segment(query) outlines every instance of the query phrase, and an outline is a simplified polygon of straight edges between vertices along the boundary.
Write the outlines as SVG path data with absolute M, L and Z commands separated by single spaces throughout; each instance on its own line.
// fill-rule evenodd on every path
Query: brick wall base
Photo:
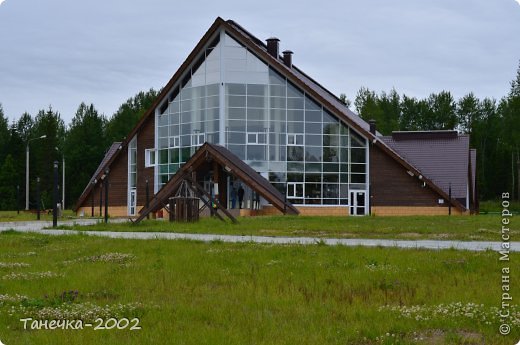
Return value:
M 342 206 L 319 207 L 305 206 L 295 206 L 299 211 L 301 216 L 348 216 L 349 212 L 348 207 Z M 260 210 L 252 211 L 252 213 L 256 213 L 256 215 L 279 215 L 284 214 L 274 207 L 269 205 L 264 207 Z M 243 211 L 250 211 L 248 210 L 240 210 Z
M 449 212 L 448 207 L 425 207 L 399 206 L 372 206 L 371 211 L 373 215 L 378 216 L 403 216 L 426 215 L 448 215 Z M 452 215 L 459 215 L 466 214 L 457 209 L 452 206 Z
M 108 211 L 109 217 L 115 218 L 113 217 L 129 217 L 128 214 L 128 210 L 127 206 L 112 206 L 108 208 Z M 85 217 L 90 217 L 91 215 L 91 207 L 82 207 L 77 210 L 76 215 L 80 217 L 82 216 Z M 94 217 L 99 217 L 99 207 L 95 207 L 94 210 Z M 137 206 L 136 210 L 140 210 L 143 206 Z M 104 206 L 102 209 L 102 217 L 104 217 Z

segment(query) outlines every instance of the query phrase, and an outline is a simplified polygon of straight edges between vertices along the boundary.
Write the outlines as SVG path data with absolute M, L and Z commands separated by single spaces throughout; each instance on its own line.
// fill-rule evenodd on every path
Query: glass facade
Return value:
M 206 141 L 223 145 L 265 177 L 294 204 L 321 205 L 349 205 L 349 190 L 367 190 L 367 157 L 366 140 L 340 121 L 308 95 L 260 60 L 256 56 L 225 33 L 221 33 L 218 39 L 207 49 L 200 63 L 196 63 L 182 83 L 171 92 L 167 108 L 157 114 L 157 133 L 158 161 L 157 172 L 159 188 L 176 172 L 180 164 L 188 160 L 198 147 Z

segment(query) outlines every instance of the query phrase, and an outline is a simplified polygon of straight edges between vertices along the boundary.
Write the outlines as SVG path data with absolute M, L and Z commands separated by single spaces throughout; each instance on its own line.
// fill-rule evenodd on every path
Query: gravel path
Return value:
M 332 238 L 294 237 L 243 236 L 211 234 L 175 233 L 153 232 L 123 232 L 101 231 L 56 230 L 42 228 L 52 226 L 52 222 L 41 222 L 10 222 L 0 223 L 0 232 L 12 229 L 21 232 L 31 232 L 49 235 L 66 235 L 79 234 L 112 238 L 136 239 L 147 240 L 145 239 L 190 240 L 209 242 L 216 241 L 239 243 L 247 242 L 281 244 L 297 244 L 308 245 L 322 243 L 329 245 L 359 246 L 376 247 L 420 248 L 425 249 L 452 249 L 476 251 L 491 250 L 498 251 L 502 250 L 502 243 L 489 241 L 453 241 L 431 240 L 402 240 L 380 239 L 354 239 Z M 85 225 L 94 224 L 98 221 L 94 219 L 84 219 L 71 221 L 59 221 L 60 225 Z M 510 242 L 510 252 L 520 252 L 520 242 Z M 114 220 L 121 223 L 127 220 Z

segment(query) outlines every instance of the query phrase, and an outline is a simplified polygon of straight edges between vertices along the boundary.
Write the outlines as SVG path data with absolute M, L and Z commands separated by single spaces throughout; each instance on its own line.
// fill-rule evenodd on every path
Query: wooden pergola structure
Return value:
M 220 145 L 204 143 L 195 153 L 159 191 L 149 203 L 149 206 L 140 210 L 136 222 L 141 221 L 151 213 L 167 207 L 170 197 L 174 196 L 185 180 L 191 184 L 192 189 L 197 191 L 208 200 L 214 203 L 208 207 L 216 207 L 215 211 L 217 216 L 219 210 L 233 220 L 234 218 L 227 210 L 227 175 L 233 176 L 251 189 L 284 214 L 291 214 L 296 215 L 300 212 L 290 203 L 286 200 L 285 196 L 281 193 L 262 176 L 230 151 Z M 213 198 L 200 184 L 202 178 L 210 173 L 212 182 L 219 185 L 218 194 Z

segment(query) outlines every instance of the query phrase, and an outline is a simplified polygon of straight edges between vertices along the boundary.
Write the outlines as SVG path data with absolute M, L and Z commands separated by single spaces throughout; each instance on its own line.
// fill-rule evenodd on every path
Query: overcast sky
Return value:
M 101 0 L 78 1 L 64 0 L 0 0 L 0 102 L 11 121 L 26 111 L 33 115 L 52 104 L 68 125 L 81 101 L 93 104 L 102 113 L 110 117 L 124 101 L 141 90 L 158 89 L 165 85 L 217 16 L 234 20 L 260 39 L 275 36 L 281 40 L 281 50 L 294 50 L 293 63 L 337 95 L 344 92 L 351 101 L 362 85 L 379 92 L 394 88 L 401 94 L 423 98 L 433 92 L 448 90 L 457 98 L 473 91 L 478 97 L 500 98 L 508 92 L 511 80 L 515 77 L 520 57 L 520 4 L 514 0 L 436 0 L 430 1 L 404 0 L 344 0 L 340 1 L 296 2 L 264 0 L 250 3 L 240 0 L 227 1 Z

